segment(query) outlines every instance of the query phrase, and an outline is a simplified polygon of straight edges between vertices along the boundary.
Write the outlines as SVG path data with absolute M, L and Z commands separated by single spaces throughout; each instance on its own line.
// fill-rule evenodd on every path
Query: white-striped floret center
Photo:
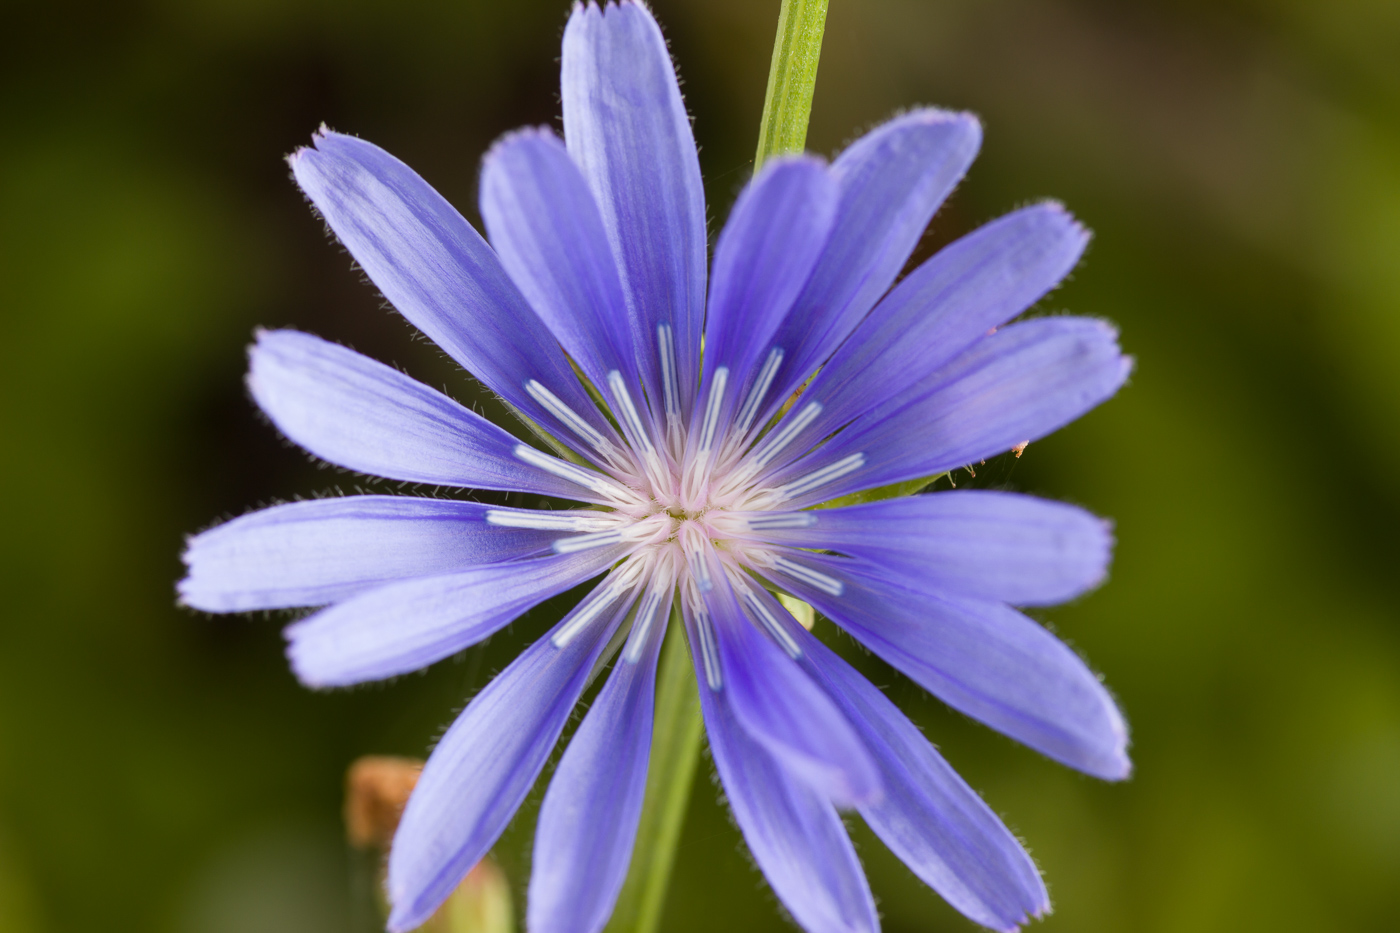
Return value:
M 550 548 L 560 556 L 605 548 L 619 558 L 607 576 L 552 637 L 561 647 L 620 600 L 636 601 L 634 629 L 624 658 L 634 660 L 639 630 L 645 632 L 672 598 L 678 598 L 697 628 L 710 687 L 719 689 L 720 677 L 706 602 L 717 572 L 723 574 L 746 613 L 792 654 L 797 646 L 777 621 L 759 578 L 775 572 L 837 596 L 841 583 L 791 558 L 798 555 L 765 540 L 765 530 L 807 527 L 817 522 L 813 512 L 793 510 L 793 503 L 865 466 L 865 455 L 858 452 L 776 484 L 773 468 L 821 442 L 807 435 L 824 409 L 818 400 L 796 398 L 787 414 L 765 430 L 757 422 L 784 356 L 775 346 L 740 398 L 725 366 L 715 367 L 706 381 L 693 423 L 681 415 L 671 328 L 663 323 L 657 330 L 662 379 L 662 410 L 647 418 L 620 371 L 608 372 L 604 392 L 623 444 L 605 436 L 537 380 L 526 382 L 526 391 L 590 450 L 591 467 L 555 457 L 523 444 L 514 447 L 515 458 L 587 490 L 596 507 L 561 511 L 489 510 L 485 519 L 495 525 L 559 532 Z

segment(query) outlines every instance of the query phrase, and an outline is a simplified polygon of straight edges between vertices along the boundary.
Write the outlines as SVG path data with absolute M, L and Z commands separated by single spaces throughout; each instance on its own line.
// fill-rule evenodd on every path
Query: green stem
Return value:
M 829 0 L 782 0 L 755 161 L 755 173 L 772 155 L 803 152 Z
M 698 761 L 703 728 L 695 677 L 679 614 L 673 613 L 659 665 L 653 734 L 644 804 L 628 875 L 605 933 L 652 933 L 657 930 Z

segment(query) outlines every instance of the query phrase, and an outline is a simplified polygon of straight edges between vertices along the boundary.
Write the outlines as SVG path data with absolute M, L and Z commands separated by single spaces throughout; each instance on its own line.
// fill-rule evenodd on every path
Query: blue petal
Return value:
M 546 128 L 512 133 L 497 143 L 484 159 L 480 203 L 486 229 L 503 265 L 546 325 L 599 391 L 607 392 L 609 371 L 619 370 L 630 386 L 637 386 L 636 364 L 621 281 L 606 236 L 598 206 L 583 177 L 558 138 Z
M 392 908 L 388 929 L 403 933 L 424 923 L 496 841 L 524 799 L 546 761 L 587 682 L 587 677 L 631 603 L 627 598 L 608 615 L 595 620 L 560 648 L 553 642 L 588 605 L 587 599 L 546 636 L 530 647 L 473 699 L 436 746 L 406 807 L 391 848 L 388 865 L 388 893 Z
M 395 580 L 455 573 L 474 566 L 541 554 L 559 533 L 491 525 L 485 520 L 490 507 L 476 503 L 408 497 L 368 495 L 289 503 L 240 517 L 190 538 L 183 557 L 190 572 L 178 587 L 183 603 L 212 613 L 325 605 Z
M 879 924 L 867 882 L 843 824 L 831 803 L 807 784 L 793 777 L 739 724 L 731 708 L 728 690 L 714 691 L 705 686 L 705 672 L 699 651 L 693 651 L 710 749 L 731 810 L 752 855 L 780 901 L 806 933 L 877 933 Z M 698 644 L 693 618 L 686 621 L 692 646 Z
M 304 684 L 314 687 L 344 686 L 416 671 L 474 644 L 507 625 L 527 609 L 602 572 L 623 553 L 617 547 L 485 566 L 454 574 L 403 581 L 380 587 L 327 608 L 286 628 L 288 643 L 287 653 L 296 674 Z
M 607 237 L 622 271 L 635 350 L 653 404 L 659 406 L 666 395 L 658 349 L 658 325 L 670 325 L 675 355 L 674 414 L 688 413 L 698 378 L 700 341 L 704 312 L 707 243 L 704 196 L 694 140 L 664 37 L 645 5 L 625 1 L 613 7 L 576 4 L 563 36 L 561 80 L 564 131 L 568 150 L 583 172 L 600 208 Z
M 596 933 L 607 924 L 629 868 L 644 798 L 653 722 L 653 710 L 657 663 L 670 612 L 669 599 L 659 608 L 633 659 L 629 650 L 621 657 L 568 746 L 549 785 L 539 814 L 529 888 L 527 928 L 534 933 Z
M 698 434 L 709 407 L 717 367 L 725 368 L 723 404 L 715 408 L 715 434 L 723 439 L 734 416 L 748 396 L 776 332 L 812 272 L 834 221 L 838 192 L 831 174 L 818 159 L 806 157 L 771 159 L 740 195 L 716 244 L 705 336 L 704 375 L 700 396 L 708 401 L 692 415 Z
M 848 807 L 880 797 L 880 776 L 851 724 L 783 649 L 755 628 L 756 623 L 745 616 L 725 575 L 716 566 L 712 576 L 717 579 L 705 598 L 715 630 L 727 706 L 744 729 L 786 769 L 840 807 Z M 752 611 L 772 614 L 777 603 L 757 585 L 747 595 Z
M 973 921 L 996 930 L 1009 931 L 1050 909 L 1048 893 L 1030 856 L 980 796 L 959 777 L 911 721 L 879 690 L 816 639 L 792 622 L 789 628 L 804 646 L 804 667 L 828 691 L 859 730 L 880 767 L 886 790 L 882 801 L 861 806 L 860 813 L 877 835 L 917 876 Z
M 1002 325 L 1038 301 L 1074 267 L 1087 244 L 1089 235 L 1060 205 L 1042 204 L 1012 213 L 989 224 L 946 247 L 909 275 L 877 306 L 804 391 L 804 401 L 819 400 L 825 408 L 806 433 L 811 437 L 822 437 L 878 404 L 887 407 L 912 399 L 943 366 L 991 329 Z
M 1127 727 L 1111 696 L 1076 653 L 1034 621 L 1003 604 L 905 589 L 855 569 L 857 561 L 794 551 L 786 566 L 764 572 L 776 583 L 804 599 L 879 656 L 955 708 L 1058 761 L 1098 777 L 1114 781 L 1128 776 L 1132 767 L 1126 754 Z
M 792 514 L 794 527 L 757 531 L 763 540 L 805 549 L 833 550 L 866 560 L 878 573 L 909 589 L 924 589 L 1022 605 L 1049 605 L 1070 599 L 1098 585 L 1105 577 L 1113 543 L 1108 523 L 1077 507 L 1033 497 L 1004 492 L 957 490 L 888 500 L 860 505 Z M 773 525 L 774 512 L 763 516 Z
M 387 366 L 338 345 L 295 331 L 262 331 L 250 352 L 249 388 L 256 402 L 284 435 L 320 458 L 353 470 L 398 480 L 464 487 L 531 492 L 589 501 L 600 501 L 582 487 L 519 460 L 513 453 L 521 444 L 511 435 L 458 403 Z
M 840 202 L 832 233 L 812 276 L 774 341 L 786 355 L 762 423 L 835 351 L 895 281 L 939 206 L 955 187 L 975 157 L 981 142 L 981 126 L 973 115 L 922 108 L 896 118 L 858 139 L 833 162 L 832 170 L 840 189 Z
M 315 136 L 314 147 L 299 149 L 290 160 L 296 180 L 343 244 L 383 294 L 412 323 L 491 389 L 554 435 L 589 456 L 594 445 L 541 402 L 539 391 L 526 388 L 533 380 L 604 436 L 613 432 L 584 391 L 551 334 L 527 304 L 488 245 L 455 208 L 407 166 L 378 147 L 353 137 L 325 131 Z
M 899 407 L 882 406 L 872 410 L 811 454 L 767 479 L 773 485 L 791 484 L 793 508 L 813 504 L 872 487 L 933 475 L 1001 453 L 1023 442 L 1037 440 L 1066 425 L 1112 396 L 1128 377 L 1132 362 L 1120 353 L 1114 329 L 1100 321 L 1060 316 L 1013 324 L 977 341 L 929 382 L 937 387 Z M 831 482 L 813 485 L 819 471 L 860 455 L 864 465 Z

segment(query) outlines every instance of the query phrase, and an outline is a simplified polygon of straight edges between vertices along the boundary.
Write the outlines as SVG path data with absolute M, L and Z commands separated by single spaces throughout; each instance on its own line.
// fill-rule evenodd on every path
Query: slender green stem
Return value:
M 698 760 L 703 726 L 694 671 L 678 612 L 672 618 L 659 666 L 653 735 L 643 810 L 628 874 L 606 933 L 653 933 L 658 926 Z
M 829 0 L 782 0 L 755 161 L 755 173 L 772 155 L 802 152 L 805 142 Z

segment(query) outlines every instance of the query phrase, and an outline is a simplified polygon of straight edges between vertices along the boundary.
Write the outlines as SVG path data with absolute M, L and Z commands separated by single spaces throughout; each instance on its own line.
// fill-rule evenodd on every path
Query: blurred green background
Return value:
M 1048 306 L 1117 320 L 1139 369 L 1121 396 L 1015 461 L 994 461 L 976 481 L 1075 500 L 1118 522 L 1116 570 L 1103 591 L 1040 615 L 1103 671 L 1133 724 L 1136 777 L 1115 787 L 1074 774 L 949 711 L 873 660 L 861 660 L 1025 840 L 1047 875 L 1056 907 L 1046 931 L 1351 930 L 1393 928 L 1400 905 L 1400 488 L 1400 5 L 1392 0 L 1103 0 L 832 0 L 808 147 L 830 155 L 866 126 L 918 102 L 975 110 L 986 122 L 984 155 L 934 225 L 922 252 L 1034 197 L 1060 197 L 1098 233 L 1086 261 Z M 476 390 L 387 311 L 310 214 L 280 161 L 322 122 L 381 144 L 415 167 L 474 219 L 479 155 L 503 130 L 557 120 L 557 58 L 566 0 L 351 2 L 320 0 L 54 0 L 0 5 L 0 469 L 4 487 L 0 579 L 0 932 L 153 931 L 160 933 L 315 933 L 350 929 L 349 874 L 338 815 L 344 767 L 363 752 L 422 755 L 458 707 L 558 612 L 558 600 L 459 660 L 389 685 L 321 695 L 298 688 L 282 660 L 279 617 L 207 618 L 174 607 L 182 535 L 275 499 L 357 487 L 358 477 L 317 469 L 257 419 L 240 383 L 253 326 L 299 326 L 394 362 L 466 399 Z M 778 0 L 657 0 L 693 109 L 715 230 L 750 170 Z M 786 928 L 704 776 L 697 783 L 664 928 L 671 932 Z M 971 930 L 861 828 L 854 829 L 889 931 Z M 530 809 L 500 849 L 518 891 L 526 876 Z

